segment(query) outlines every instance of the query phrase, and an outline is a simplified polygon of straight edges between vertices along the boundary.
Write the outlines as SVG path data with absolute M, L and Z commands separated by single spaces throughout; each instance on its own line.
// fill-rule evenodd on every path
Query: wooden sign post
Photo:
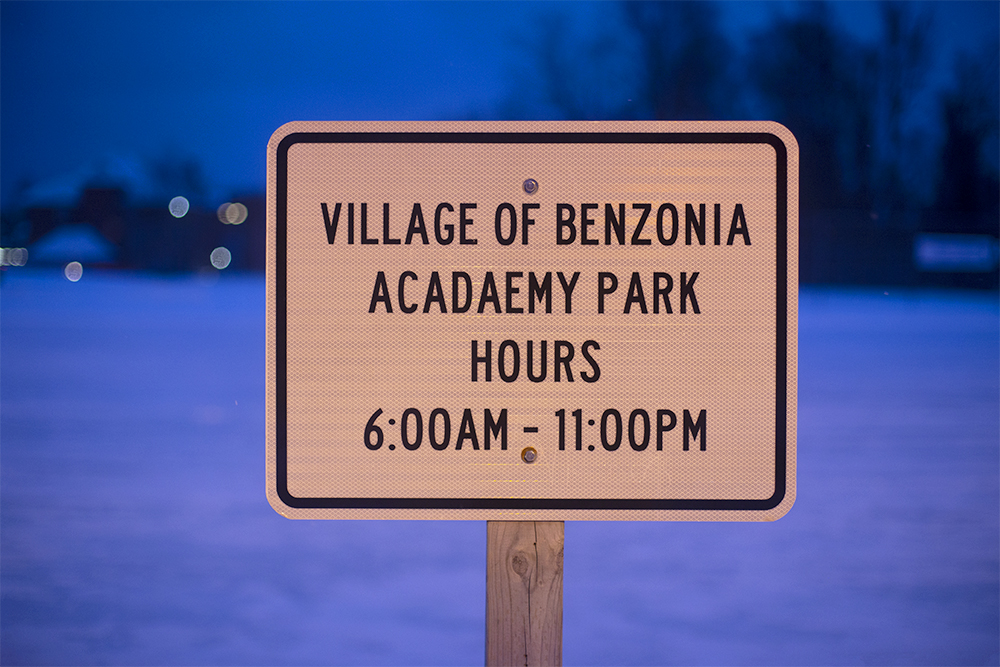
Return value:
M 532 667 L 549 667 L 562 665 L 562 602 L 564 522 L 533 522 L 487 521 L 487 570 L 486 667 L 509 667 L 513 665 Z

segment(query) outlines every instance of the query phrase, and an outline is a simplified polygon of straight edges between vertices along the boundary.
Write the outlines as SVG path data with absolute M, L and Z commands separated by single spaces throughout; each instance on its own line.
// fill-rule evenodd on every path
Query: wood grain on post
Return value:
M 487 521 L 487 572 L 486 667 L 509 667 L 513 666 L 544 667 L 560 666 L 562 645 L 562 599 L 564 522 L 537 522 Z

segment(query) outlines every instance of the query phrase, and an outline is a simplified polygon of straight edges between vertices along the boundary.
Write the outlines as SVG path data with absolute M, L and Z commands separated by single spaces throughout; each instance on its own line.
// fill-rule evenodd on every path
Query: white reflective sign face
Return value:
M 313 122 L 284 125 L 268 146 L 267 495 L 277 512 L 292 518 L 558 520 L 773 520 L 785 514 L 795 499 L 798 145 L 784 126 L 765 122 L 351 123 Z

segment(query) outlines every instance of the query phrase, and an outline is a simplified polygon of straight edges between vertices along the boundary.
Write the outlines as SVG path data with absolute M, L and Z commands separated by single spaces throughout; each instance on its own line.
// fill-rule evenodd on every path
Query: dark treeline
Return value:
M 26 266 L 56 266 L 79 260 L 86 266 L 170 273 L 218 270 L 211 256 L 216 249 L 224 249 L 228 256 L 224 268 L 247 271 L 264 271 L 266 265 L 265 230 L 265 194 L 257 192 L 238 193 L 227 198 L 212 194 L 196 159 L 189 157 L 167 156 L 139 161 L 98 159 L 72 176 L 70 184 L 54 188 L 50 182 L 25 180 L 12 197 L 13 203 L 0 215 L 0 242 L 4 248 L 27 247 Z M 185 211 L 175 216 L 168 204 L 177 194 L 186 198 Z M 0 269 L 18 265 L 3 257 Z
M 934 11 L 948 12 L 947 5 L 888 3 L 879 6 L 880 36 L 869 44 L 840 27 L 828 4 L 804 4 L 790 14 L 775 10 L 773 18 L 737 44 L 725 35 L 717 5 L 701 2 L 628 2 L 603 7 L 599 28 L 574 26 L 561 15 L 542 22 L 537 40 L 525 45 L 533 62 L 517 99 L 504 110 L 508 117 L 560 119 L 695 120 L 764 119 L 781 122 L 795 134 L 800 146 L 800 281 L 808 283 L 929 284 L 997 288 L 996 263 L 969 271 L 960 265 L 948 271 L 920 265 L 915 248 L 932 233 L 972 234 L 995 258 L 1000 199 L 998 176 L 998 76 L 996 43 L 979 57 L 957 60 L 951 85 L 943 88 L 931 83 L 935 56 Z
M 735 39 L 724 29 L 721 6 L 707 2 L 628 2 L 567 5 L 572 9 L 538 17 L 538 32 L 509 42 L 514 51 L 526 57 L 526 68 L 511 81 L 515 94 L 494 113 L 498 118 L 590 120 L 774 120 L 790 128 L 800 146 L 800 282 L 998 288 L 997 242 L 1000 213 L 1000 102 L 999 46 L 995 40 L 981 53 L 955 59 L 948 78 L 937 65 L 935 19 L 949 12 L 948 3 L 886 3 L 878 6 L 878 36 L 865 41 L 841 27 L 830 4 L 774 4 L 753 29 Z M 58 228 L 91 225 L 112 245 L 106 265 L 146 270 L 183 271 L 206 269 L 212 249 L 222 245 L 232 253 L 231 267 L 258 271 L 264 267 L 264 194 L 240 196 L 247 213 L 245 222 L 227 225 L 219 216 L 224 200 L 211 197 L 195 161 L 180 159 L 160 159 L 122 169 L 99 168 L 81 182 L 75 199 L 50 200 L 44 184 L 24 183 L 0 218 L 1 245 L 35 247 Z M 190 200 L 191 212 L 177 220 L 167 210 L 166 201 L 183 192 Z

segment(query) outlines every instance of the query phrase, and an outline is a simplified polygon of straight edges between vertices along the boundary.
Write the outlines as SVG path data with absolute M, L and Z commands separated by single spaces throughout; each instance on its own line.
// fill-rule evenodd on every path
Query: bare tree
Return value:
M 658 2 L 599 3 L 592 13 L 579 19 L 584 25 L 575 25 L 566 14 L 552 13 L 539 23 L 539 35 L 525 46 L 532 55 L 532 75 L 519 77 L 518 81 L 537 81 L 539 86 L 519 85 L 519 95 L 535 101 L 533 112 L 524 113 L 525 103 L 513 115 L 570 119 L 657 119 L 694 120 L 731 117 L 737 89 L 732 80 L 732 47 L 718 27 L 717 7 L 705 2 Z
M 929 106 L 927 81 L 930 63 L 931 14 L 926 11 L 915 11 L 905 4 L 883 2 L 880 8 L 883 37 L 875 48 L 874 99 L 871 106 L 872 124 L 871 178 L 862 184 L 862 197 L 873 210 L 898 211 L 926 204 L 927 180 L 923 178 L 929 170 L 925 169 L 929 155 L 923 152 L 927 142 L 919 141 L 919 131 L 914 116 Z
M 1000 126 L 1000 74 L 996 43 L 978 57 L 966 56 L 958 60 L 955 67 L 955 86 L 943 94 L 940 101 L 944 138 L 938 162 L 940 166 L 939 180 L 932 214 L 925 227 L 934 231 L 950 231 L 998 235 L 998 214 L 1000 210 Z M 942 223 L 947 223 L 948 228 L 941 228 Z
M 639 46 L 639 60 L 635 65 L 640 75 L 640 88 L 637 92 L 644 115 L 657 120 L 701 120 L 729 118 L 734 108 L 735 87 L 731 74 L 733 49 L 718 27 L 716 5 L 700 2 L 627 2 L 623 6 L 632 37 Z
M 874 64 L 872 54 L 836 28 L 829 8 L 822 4 L 812 4 L 801 16 L 779 17 L 753 40 L 748 66 L 748 78 L 763 102 L 764 112 L 772 118 L 787 125 L 797 137 L 801 149 L 800 176 L 802 206 L 830 208 L 846 205 L 853 185 L 870 180 L 865 158 L 873 131 L 871 114 L 865 109 L 870 93 Z

